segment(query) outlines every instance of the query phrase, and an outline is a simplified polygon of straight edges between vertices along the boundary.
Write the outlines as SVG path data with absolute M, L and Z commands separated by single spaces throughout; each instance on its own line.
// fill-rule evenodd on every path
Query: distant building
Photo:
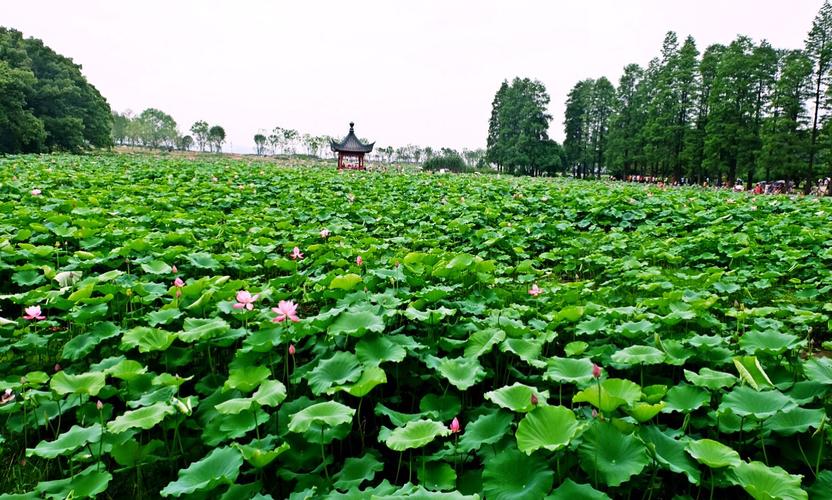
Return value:
M 340 142 L 331 141 L 331 150 L 338 153 L 338 170 L 347 169 L 366 170 L 364 162 L 364 156 L 372 151 L 375 143 L 363 144 L 357 137 L 354 132 L 354 122 L 350 122 L 350 127 L 348 135 Z

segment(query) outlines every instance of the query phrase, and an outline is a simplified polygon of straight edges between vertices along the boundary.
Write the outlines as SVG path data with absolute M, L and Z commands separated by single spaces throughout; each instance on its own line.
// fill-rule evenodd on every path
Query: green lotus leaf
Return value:
M 650 420 L 663 410 L 666 404 L 665 402 L 661 402 L 653 404 L 642 402 L 635 402 L 627 411 L 631 416 L 640 422 L 646 422 Z
M 546 362 L 540 359 L 542 351 L 543 345 L 542 340 L 534 340 L 522 338 L 506 338 L 500 345 L 500 350 L 504 352 L 511 352 L 530 365 L 536 368 L 546 368 Z
M 808 409 L 800 407 L 796 407 L 783 411 L 779 412 L 765 421 L 764 428 L 782 435 L 792 435 L 798 433 L 805 433 L 811 428 L 818 429 L 826 419 L 826 412 L 821 409 Z
M 817 476 L 817 479 L 807 491 L 812 495 L 811 498 L 822 498 L 827 495 L 829 491 L 832 491 L 832 471 L 825 470 L 820 472 Z
M 171 308 L 169 309 L 162 309 L 157 311 L 153 311 L 147 314 L 148 326 L 166 325 L 182 316 L 185 313 L 176 308 Z
M 229 370 L 229 376 L 224 385 L 225 390 L 237 389 L 243 392 L 250 392 L 256 388 L 272 374 L 268 367 L 249 365 L 247 366 L 238 366 Z
M 580 306 L 567 306 L 559 311 L 556 316 L 559 321 L 564 321 L 574 323 L 583 316 L 585 308 Z
M 633 345 L 618 351 L 611 356 L 612 361 L 625 365 L 648 365 L 659 364 L 663 362 L 665 358 L 665 354 L 661 351 L 651 346 L 637 345 Z
M 452 394 L 447 394 L 440 396 L 431 393 L 422 397 L 419 404 L 420 411 L 426 413 L 433 413 L 441 421 L 449 420 L 458 415 L 461 409 L 461 403 L 458 397 Z
M 319 395 L 323 393 L 332 386 L 356 381 L 361 375 L 362 371 L 356 355 L 348 352 L 337 352 L 329 358 L 319 361 L 317 365 L 307 376 L 311 390 L 315 395 Z
M 279 456 L 290 449 L 289 443 L 283 443 L 279 446 L 275 447 L 273 443 L 274 439 L 266 438 L 267 439 L 254 440 L 246 445 L 235 443 L 233 445 L 240 453 L 244 460 L 257 469 L 261 469 L 271 463 Z
M 210 254 L 203 252 L 197 252 L 186 256 L 189 262 L 198 268 L 205 269 L 214 270 L 220 268 L 219 262 L 215 259 Z
M 538 404 L 545 405 L 548 397 L 548 391 L 540 391 L 533 387 L 518 383 L 491 391 L 484 394 L 485 399 L 489 400 L 501 407 L 508 409 L 515 412 L 528 412 L 533 410 L 536 406 L 532 401 L 532 395 L 537 398 Z
M 373 389 L 379 385 L 387 383 L 387 376 L 384 370 L 377 366 L 369 366 L 363 370 L 358 380 L 354 383 L 349 385 L 332 387 L 326 390 L 326 394 L 332 394 L 341 390 L 345 391 L 351 395 L 360 398 L 366 396 Z
M 739 417 L 745 417 L 750 415 L 760 419 L 764 419 L 773 415 L 778 411 L 787 409 L 794 406 L 794 402 L 778 390 L 758 391 L 745 386 L 738 386 L 723 396 L 722 401 L 719 407 L 720 413 L 729 410 Z
M 288 428 L 291 432 L 302 433 L 307 431 L 314 424 L 320 424 L 332 427 L 342 424 L 351 423 L 355 410 L 342 404 L 332 401 L 327 401 L 314 404 L 292 415 L 289 424 Z
M 446 380 L 459 390 L 464 391 L 484 379 L 486 373 L 477 358 L 468 358 L 464 357 L 454 358 L 441 358 L 429 357 L 426 361 L 429 367 L 437 371 L 441 376 L 443 380 Z
M 679 412 L 684 413 L 689 413 L 701 407 L 710 403 L 711 396 L 709 392 L 691 385 L 681 384 L 670 389 L 667 393 L 664 400 L 666 405 L 662 412 L 665 413 Z
M 450 429 L 442 423 L 431 420 L 418 420 L 409 422 L 403 427 L 395 428 L 385 440 L 385 442 L 389 448 L 395 451 L 402 451 L 413 448 L 420 448 L 432 442 L 436 437 L 450 434 Z
M 358 284 L 362 282 L 362 278 L 358 275 L 353 273 L 349 273 L 347 274 L 334 277 L 330 283 L 329 288 L 332 289 L 351 290 L 355 288 Z
M 384 362 L 389 362 L 400 363 L 406 356 L 406 350 L 402 347 L 386 337 L 375 335 L 369 335 L 364 337 L 356 344 L 355 351 L 356 356 L 359 361 L 366 366 L 374 365 L 378 365 Z
M 827 385 L 832 385 L 832 359 L 824 357 L 818 357 L 807 360 L 804 364 L 804 369 L 807 379 Z
M 578 356 L 584 353 L 589 346 L 589 344 L 585 342 L 581 341 L 574 341 L 570 342 L 564 346 L 564 351 L 567 356 L 571 357 Z
M 535 456 L 530 456 L 511 448 L 493 456 L 486 462 L 482 473 L 483 493 L 490 500 L 525 500 L 531 498 L 543 498 L 552 487 L 554 479 L 554 472 L 545 461 Z
M 60 395 L 71 394 L 86 394 L 89 396 L 96 396 L 103 388 L 105 384 L 105 374 L 100 372 L 92 373 L 84 373 L 76 375 L 71 375 L 62 370 L 53 375 L 50 381 L 50 388 Z
M 96 465 L 91 465 L 79 473 L 69 478 L 50 481 L 42 481 L 37 484 L 34 489 L 40 496 L 40 498 L 80 498 L 95 497 L 106 490 L 112 478 L 111 473 L 104 471 L 98 471 Z
M 147 367 L 137 361 L 128 359 L 123 359 L 118 363 L 106 369 L 105 374 L 109 376 L 123 380 L 134 380 L 147 372 Z
M 172 269 L 169 265 L 162 261 L 155 260 L 150 262 L 141 264 L 141 268 L 147 273 L 157 275 L 166 275 L 170 274 Z
M 610 500 L 610 497 L 604 493 L 593 488 L 587 484 L 579 484 L 567 478 L 561 485 L 554 489 L 551 494 L 544 498 L 546 500 Z
M 724 388 L 730 388 L 736 383 L 737 377 L 732 374 L 715 370 L 705 367 L 700 370 L 698 374 L 688 370 L 684 370 L 684 377 L 694 386 L 707 388 L 713 390 L 718 390 Z
M 591 404 L 600 410 L 606 412 L 611 412 L 620 406 L 632 404 L 641 397 L 641 390 L 638 384 L 625 379 L 620 379 L 612 378 L 601 381 L 600 388 L 596 383 L 583 390 L 575 394 L 573 398 L 573 403 L 580 402 L 585 402 Z
M 495 328 L 486 328 L 475 332 L 469 337 L 465 345 L 464 353 L 465 357 L 478 357 L 489 352 L 497 344 L 503 341 L 506 335 L 503 330 Z
M 332 336 L 346 335 L 359 337 L 364 335 L 368 332 L 382 333 L 385 329 L 385 325 L 382 317 L 377 314 L 367 310 L 353 311 L 348 310 L 340 314 L 337 318 L 328 328 L 328 334 Z
M 222 484 L 233 484 L 239 474 L 240 469 L 243 463 L 243 457 L 237 449 L 232 447 L 223 447 L 214 449 L 202 459 L 189 465 L 186 469 L 179 470 L 178 479 L 171 482 L 160 491 L 161 496 L 174 496 L 189 495 L 194 493 L 212 490 Z
M 545 379 L 561 383 L 573 383 L 581 386 L 586 384 L 593 380 L 592 372 L 593 364 L 591 360 L 586 358 L 582 359 L 562 358 L 555 357 L 549 359 L 547 370 L 543 375 Z
M 493 413 L 481 416 L 466 426 L 463 434 L 459 441 L 459 445 L 461 449 L 467 452 L 478 450 L 481 446 L 496 443 L 501 440 L 509 430 L 513 421 L 513 415 L 501 411 L 497 411 Z
M 802 475 L 792 475 L 779 466 L 769 467 L 760 462 L 754 461 L 749 463 L 741 462 L 732 470 L 733 482 L 741 487 L 752 497 L 756 500 L 775 500 L 779 499 L 800 500 L 805 500 L 809 498 L 807 492 L 801 488 Z
M 662 400 L 666 394 L 668 389 L 667 386 L 659 384 L 647 386 L 642 388 L 643 400 L 651 404 L 655 404 Z
M 42 274 L 35 270 L 30 269 L 16 272 L 12 274 L 11 280 L 18 285 L 22 287 L 31 286 L 42 283 L 46 281 Z
M 235 415 L 251 409 L 254 402 L 253 398 L 232 398 L 216 405 L 215 408 L 220 414 L 227 415 Z
M 421 485 L 431 491 L 441 491 L 454 490 L 456 487 L 457 474 L 450 464 L 443 462 L 428 462 L 417 469 L 417 477 Z
M 738 371 L 740 378 L 746 383 L 758 390 L 764 388 L 773 386 L 773 384 L 760 363 L 756 356 L 739 356 L 733 358 L 733 362 Z
M 479 500 L 479 495 L 464 495 L 458 492 L 439 492 L 429 491 L 420 485 L 416 486 L 409 483 L 399 489 L 387 488 L 384 482 L 380 485 L 372 490 L 365 490 L 360 494 L 362 499 L 368 498 L 364 493 L 371 493 L 371 500 L 398 500 L 405 498 L 415 500 Z
M 95 424 L 89 427 L 81 427 L 77 425 L 72 426 L 69 430 L 61 434 L 54 441 L 41 441 L 35 448 L 26 450 L 26 455 L 29 456 L 35 455 L 44 458 L 51 459 L 61 455 L 65 455 L 74 451 L 88 443 L 97 443 L 101 437 L 102 429 L 100 424 Z
M 252 396 L 252 400 L 256 401 L 260 406 L 278 406 L 286 397 L 286 388 L 283 383 L 273 380 L 265 380 Z
M 644 338 L 655 330 L 659 326 L 645 319 L 637 322 L 624 322 L 616 328 L 616 332 L 629 339 Z
M 777 355 L 789 350 L 795 349 L 801 342 L 797 336 L 772 330 L 753 330 L 743 334 L 739 341 L 740 347 L 749 354 L 754 355 L 761 352 L 767 354 Z
M 736 467 L 741 463 L 740 455 L 731 448 L 717 441 L 709 439 L 702 439 L 697 441 L 690 441 L 686 447 L 686 451 L 695 459 L 701 463 L 711 468 Z
M 637 438 L 630 434 L 624 434 L 611 424 L 597 421 L 582 435 L 582 442 L 578 449 L 580 460 L 580 466 L 592 477 L 597 477 L 609 486 L 614 487 L 620 485 L 634 475 L 639 474 L 650 461 L 645 447 Z
M 700 481 L 700 471 L 697 465 L 686 452 L 686 443 L 678 440 L 664 432 L 660 430 L 658 426 L 648 426 L 640 428 L 640 434 L 643 440 L 651 451 L 657 462 L 664 468 L 676 473 L 686 474 L 685 475 L 691 483 L 699 485 Z
M 365 481 L 372 481 L 377 472 L 381 472 L 384 468 L 384 464 L 379 460 L 377 456 L 371 453 L 365 453 L 361 458 L 353 457 L 345 459 L 342 469 L 332 477 L 335 480 L 334 485 L 337 489 L 343 490 L 347 490 L 358 487 Z
M 132 428 L 149 429 L 153 427 L 163 420 L 168 415 L 172 414 L 176 411 L 172 406 L 165 402 L 159 402 L 152 405 L 135 410 L 129 411 L 111 421 L 107 425 L 108 431 L 116 434 Z
M 516 437 L 518 449 L 528 454 L 542 448 L 551 451 L 556 451 L 568 445 L 577 432 L 579 428 L 575 414 L 570 410 L 562 406 L 540 406 L 531 411 L 519 422 L 515 437 Z
M 230 325 L 224 320 L 220 318 L 205 319 L 191 318 L 187 318 L 184 322 L 184 330 L 177 334 L 182 341 L 188 343 L 195 342 L 220 336 L 228 332 Z
M 155 328 L 145 327 L 135 327 L 125 332 L 122 336 L 121 345 L 124 350 L 138 347 L 139 352 L 144 353 L 155 351 L 164 351 L 171 345 L 176 338 L 176 334 Z

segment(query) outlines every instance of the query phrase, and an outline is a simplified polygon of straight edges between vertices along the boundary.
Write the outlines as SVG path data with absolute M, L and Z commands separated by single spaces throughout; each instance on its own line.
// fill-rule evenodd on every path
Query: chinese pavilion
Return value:
M 357 137 L 354 132 L 354 123 L 350 121 L 350 127 L 348 135 L 340 142 L 331 141 L 331 150 L 338 153 L 338 170 L 345 169 L 367 170 L 364 164 L 364 155 L 372 151 L 375 143 L 363 144 Z

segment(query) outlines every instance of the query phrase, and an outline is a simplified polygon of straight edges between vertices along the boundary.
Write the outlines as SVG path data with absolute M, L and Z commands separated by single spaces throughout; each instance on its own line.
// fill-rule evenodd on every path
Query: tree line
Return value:
M 81 67 L 68 58 L 59 55 L 35 38 L 26 38 L 17 30 L 0 27 L 0 153 L 38 153 L 58 150 L 76 152 L 92 147 L 104 147 L 110 144 L 111 117 L 109 105 L 96 88 L 89 84 L 81 72 Z
M 827 0 L 816 16 L 802 49 L 782 49 L 773 47 L 765 40 L 757 43 L 747 36 L 739 36 L 729 44 L 713 44 L 700 53 L 693 37 L 689 36 L 680 44 L 676 32 L 667 33 L 659 56 L 651 60 L 646 67 L 635 64 L 626 65 L 616 87 L 605 77 L 579 81 L 570 91 L 566 100 L 564 151 L 568 168 L 576 177 L 596 177 L 607 174 L 622 178 L 634 175 L 651 176 L 676 181 L 733 185 L 739 178 L 749 186 L 755 181 L 780 179 L 801 184 L 807 192 L 818 179 L 829 174 L 832 157 L 832 94 L 829 89 L 832 78 L 832 8 Z
M 112 140 L 115 144 L 136 147 L 144 147 L 154 149 L 168 149 L 189 150 L 194 147 L 201 151 L 221 152 L 226 136 L 224 128 L 218 125 L 210 126 L 206 121 L 200 120 L 195 122 L 190 129 L 191 134 L 182 134 L 172 116 L 156 108 L 149 108 L 136 115 L 129 110 L 123 113 L 113 112 Z

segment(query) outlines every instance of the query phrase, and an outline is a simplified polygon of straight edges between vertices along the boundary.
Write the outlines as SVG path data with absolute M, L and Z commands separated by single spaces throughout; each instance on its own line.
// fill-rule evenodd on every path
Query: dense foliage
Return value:
M 422 164 L 422 168 L 426 170 L 437 171 L 437 170 L 446 169 L 452 172 L 464 172 L 468 168 L 462 157 L 457 152 L 451 152 L 433 157 L 427 160 Z
M 608 173 L 621 177 L 632 175 L 667 177 L 676 180 L 723 182 L 733 183 L 739 177 L 750 185 L 754 180 L 786 179 L 801 183 L 807 191 L 813 182 L 830 174 L 832 139 L 830 132 L 830 80 L 832 73 L 832 6 L 826 1 L 812 24 L 804 50 L 786 50 L 774 48 L 764 40 L 756 44 L 749 37 L 739 36 L 728 45 L 716 44 L 707 47 L 701 56 L 692 37 L 687 37 L 681 45 L 674 31 L 667 34 L 660 55 L 643 68 L 634 63 L 626 66 L 616 89 L 606 77 L 578 82 L 568 96 L 564 122 L 566 138 L 564 144 L 570 168 L 576 175 L 584 177 Z
M 832 208 L 826 199 L 766 197 L 683 188 L 667 191 L 624 184 L 494 176 L 360 173 L 278 167 L 272 164 L 216 158 L 197 162 L 139 156 L 31 156 L 0 159 L 0 464 L 0 490 L 30 498 L 105 495 L 114 498 L 196 495 L 241 499 L 259 494 L 285 497 L 377 498 L 524 498 L 697 497 L 807 498 L 807 489 L 826 493 L 832 485 L 828 417 L 832 364 L 826 354 L 832 278 Z
M 548 128 L 551 117 L 546 111 L 550 99 L 542 82 L 527 79 L 516 78 L 510 83 L 504 80 L 494 97 L 488 131 L 485 160 L 498 167 L 499 171 L 520 175 L 540 175 L 544 173 L 552 174 L 563 170 L 563 160 L 560 146 L 548 137 Z
M 0 27 L 0 153 L 40 152 L 57 150 L 78 151 L 91 147 L 105 147 L 111 144 L 110 135 L 111 124 L 110 109 L 106 101 L 94 87 L 87 82 L 81 71 L 81 67 L 47 47 L 38 39 L 24 37 L 19 31 Z

